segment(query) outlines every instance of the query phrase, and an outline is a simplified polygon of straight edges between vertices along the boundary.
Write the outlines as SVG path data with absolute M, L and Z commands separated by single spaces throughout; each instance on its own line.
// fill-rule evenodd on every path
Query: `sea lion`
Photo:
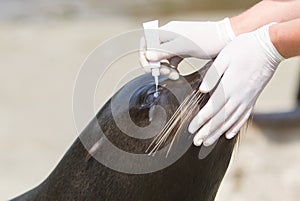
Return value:
M 94 201 L 100 200 L 117 201 L 172 201 L 176 200 L 183 201 L 213 201 L 229 164 L 236 140 L 236 138 L 229 140 L 222 136 L 219 140 L 210 154 L 202 160 L 198 158 L 199 148 L 192 145 L 192 135 L 188 133 L 186 125 L 177 135 L 191 141 L 190 145 L 185 153 L 174 163 L 162 169 L 148 173 L 142 174 L 130 174 L 113 170 L 94 159 L 84 146 L 78 137 L 54 170 L 47 179 L 34 189 L 12 200 L 13 201 Z M 179 80 L 173 81 L 162 77 L 160 81 L 160 90 L 158 98 L 154 100 L 155 84 L 152 76 L 148 74 L 142 75 L 128 83 L 116 93 L 113 97 L 122 98 L 119 94 L 129 89 L 134 91 L 133 95 L 130 99 L 129 110 L 130 117 L 135 124 L 142 127 L 149 125 L 149 113 L 154 102 L 164 108 L 168 119 L 171 117 L 179 106 L 179 104 L 173 93 L 163 86 L 167 85 L 172 86 L 184 95 L 186 92 L 182 90 L 181 85 L 185 79 L 194 90 L 198 88 L 204 75 L 211 63 L 208 63 L 205 67 L 196 72 L 184 77 L 181 76 Z M 97 126 L 100 126 L 108 140 L 121 149 L 133 153 L 144 153 L 152 139 L 138 139 L 130 136 L 138 136 L 142 133 L 131 133 L 129 137 L 121 131 L 116 124 L 112 115 L 111 102 L 111 98 L 102 108 L 81 134 L 82 138 L 88 136 L 96 142 L 100 140 L 97 134 L 99 131 Z M 207 94 L 199 106 L 199 110 L 207 101 L 210 96 Z M 181 123 L 188 125 L 192 117 Z M 121 115 L 123 111 L 120 109 L 115 115 Z M 96 151 L 101 157 L 101 148 Z M 176 145 L 171 151 L 175 151 Z M 121 104 L 119 108 L 124 108 Z M 132 163 L 132 161 L 127 161 L 127 163 Z

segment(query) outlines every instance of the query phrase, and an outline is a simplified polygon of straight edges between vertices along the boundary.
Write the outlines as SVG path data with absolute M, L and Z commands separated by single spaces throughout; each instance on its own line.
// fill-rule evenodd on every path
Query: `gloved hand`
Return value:
M 212 90 L 216 85 L 221 77 L 221 81 L 213 93 L 208 102 L 194 118 L 191 122 L 188 129 L 190 133 L 194 133 L 198 131 L 194 138 L 194 144 L 199 147 L 202 143 L 206 146 L 213 144 L 222 134 L 226 132 L 226 138 L 230 139 L 234 137 L 249 117 L 253 109 L 255 102 L 262 91 L 273 75 L 280 62 L 284 59 L 275 48 L 271 41 L 269 33 L 269 28 L 271 24 L 262 27 L 255 31 L 240 35 L 221 51 L 211 67 L 206 74 L 199 90 L 206 93 Z
M 141 39 L 140 56 L 140 62 L 147 72 L 149 72 L 149 61 L 155 61 L 168 60 L 171 65 L 176 68 L 183 58 L 188 57 L 194 57 L 202 59 L 210 59 L 215 58 L 218 53 L 228 44 L 232 41 L 235 36 L 228 18 L 222 19 L 224 20 L 213 22 L 200 22 L 178 21 L 172 21 L 159 28 L 159 36 L 161 44 L 157 51 L 146 51 L 145 42 L 143 38 Z M 165 67 L 161 68 L 162 74 L 169 75 L 179 73 L 173 69 L 169 69 Z M 173 76 L 178 78 L 179 76 Z

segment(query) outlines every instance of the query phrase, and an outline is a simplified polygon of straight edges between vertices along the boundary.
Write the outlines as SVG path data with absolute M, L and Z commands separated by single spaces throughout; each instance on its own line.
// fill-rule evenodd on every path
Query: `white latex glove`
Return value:
M 224 20 L 213 22 L 201 22 L 179 21 L 172 21 L 159 28 L 159 36 L 161 44 L 157 51 L 146 51 L 145 42 L 143 38 L 141 39 L 140 56 L 140 64 L 144 67 L 147 72 L 150 72 L 149 68 L 149 61 L 155 61 L 168 60 L 169 62 L 174 68 L 169 69 L 165 67 L 161 68 L 162 74 L 167 75 L 174 74 L 174 76 L 169 77 L 178 79 L 179 75 L 175 76 L 175 74 L 179 72 L 174 70 L 182 60 L 182 58 L 189 57 L 194 57 L 202 59 L 210 59 L 215 58 L 218 53 L 228 44 L 232 41 L 235 36 L 228 18 L 222 19 Z
M 262 91 L 273 75 L 280 62 L 284 59 L 278 52 L 271 42 L 269 31 L 270 24 L 264 26 L 253 32 L 240 35 L 222 50 L 206 74 L 199 90 L 206 93 L 212 90 L 216 85 L 220 78 L 222 79 L 207 103 L 191 122 L 188 129 L 190 133 L 194 133 L 198 131 L 194 138 L 194 144 L 199 147 L 202 143 L 206 146 L 212 145 L 223 133 L 226 133 L 226 138 L 229 139 L 233 138 L 247 120 L 253 109 L 255 102 Z

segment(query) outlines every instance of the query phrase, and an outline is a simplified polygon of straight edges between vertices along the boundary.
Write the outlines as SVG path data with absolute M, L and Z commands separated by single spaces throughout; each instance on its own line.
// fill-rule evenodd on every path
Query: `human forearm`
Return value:
M 271 40 L 274 45 L 278 51 L 283 57 L 288 58 L 300 55 L 300 18 L 286 22 L 277 24 L 271 26 L 269 31 Z
M 300 0 L 276 0 L 278 1 L 270 0 L 264 0 L 255 5 L 251 8 L 239 15 L 234 17 L 230 18 L 231 25 L 234 32 L 237 35 L 248 32 L 253 31 L 262 26 L 271 22 L 279 22 L 277 23 L 289 21 L 300 17 Z

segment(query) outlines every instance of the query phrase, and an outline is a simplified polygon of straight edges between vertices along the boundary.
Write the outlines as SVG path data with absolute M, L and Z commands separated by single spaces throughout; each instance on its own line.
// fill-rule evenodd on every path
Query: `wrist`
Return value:
M 269 30 L 270 38 L 274 46 L 278 51 L 284 58 L 289 58 L 295 56 L 293 53 L 294 52 L 289 51 L 290 49 L 288 46 L 289 43 L 288 43 L 287 39 L 286 39 L 289 34 L 284 32 L 284 27 L 282 30 L 281 26 L 283 25 L 279 24 L 277 24 L 272 26 L 271 26 Z M 292 38 L 291 35 L 290 38 Z
M 280 45 L 280 37 L 281 39 L 280 33 L 277 28 L 278 25 L 276 24 L 272 26 L 270 26 L 269 31 L 270 39 L 271 41 L 274 46 L 283 57 L 286 57 L 286 55 L 283 50 L 281 46 Z
M 237 16 L 233 17 L 232 17 L 228 20 L 230 20 L 230 25 L 231 23 L 232 30 L 237 37 L 239 35 L 247 32 L 246 30 L 245 32 L 245 27 L 244 27 L 242 22 L 241 24 L 239 17 Z
M 231 20 L 227 17 L 222 20 L 218 22 L 217 21 L 218 27 L 218 29 L 220 38 L 223 38 L 225 45 L 229 44 L 236 36 L 233 30 L 231 25 L 230 21 Z
M 262 47 L 265 51 L 266 56 L 268 57 L 270 62 L 275 66 L 279 65 L 279 63 L 285 59 L 282 55 L 278 50 L 274 43 L 275 42 L 272 38 L 273 36 L 274 35 L 269 33 L 273 31 L 271 31 L 270 28 L 276 26 L 276 23 L 272 22 L 274 23 L 270 23 L 258 29 L 254 32 L 258 40 Z

